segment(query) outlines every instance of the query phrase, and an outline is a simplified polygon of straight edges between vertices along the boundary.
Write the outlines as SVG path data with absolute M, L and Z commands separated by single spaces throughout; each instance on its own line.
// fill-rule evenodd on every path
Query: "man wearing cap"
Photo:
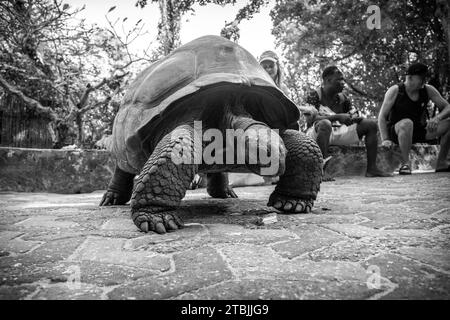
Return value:
M 346 145 L 357 144 L 364 135 L 367 152 L 367 162 L 366 177 L 387 177 L 391 175 L 380 170 L 376 165 L 377 149 L 377 122 L 360 117 L 357 110 L 352 104 L 349 98 L 342 92 L 345 85 L 343 74 L 337 66 L 328 66 L 323 70 L 322 75 L 323 83 L 321 87 L 308 93 L 305 100 L 306 104 L 316 107 L 302 110 L 309 128 L 305 132 L 316 140 L 321 150 L 326 164 L 331 157 L 328 156 L 328 149 L 329 145 Z M 335 180 L 331 177 L 325 176 L 323 180 Z
M 399 174 L 411 174 L 411 170 L 409 156 L 409 152 L 413 143 L 419 143 L 440 138 L 440 150 L 438 156 L 436 167 L 436 172 L 450 171 L 450 167 L 447 161 L 447 157 L 450 147 L 450 103 L 443 98 L 436 88 L 430 85 L 426 84 L 426 78 L 428 74 L 428 68 L 425 64 L 419 63 L 414 63 L 408 67 L 405 81 L 389 88 L 385 95 L 383 103 L 379 114 L 378 121 L 383 146 L 391 147 L 393 143 L 397 143 L 401 149 L 402 162 L 399 170 Z M 430 100 L 435 104 L 440 111 L 437 115 L 430 119 L 426 119 L 428 115 L 427 106 Z

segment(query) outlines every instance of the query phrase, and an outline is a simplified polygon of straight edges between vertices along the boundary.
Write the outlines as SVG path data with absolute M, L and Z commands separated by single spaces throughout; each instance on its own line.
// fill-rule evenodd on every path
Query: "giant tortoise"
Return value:
M 137 227 L 144 232 L 152 231 L 163 233 L 181 228 L 183 224 L 176 211 L 196 173 L 207 173 L 207 193 L 214 198 L 237 197 L 228 183 L 227 172 L 251 172 L 269 176 L 281 176 L 267 204 L 285 213 L 299 213 L 310 212 L 319 190 L 322 177 L 322 154 L 314 140 L 299 132 L 298 125 L 299 111 L 295 104 L 276 86 L 271 78 L 250 53 L 237 44 L 219 36 L 204 36 L 183 45 L 164 58 L 154 63 L 138 75 L 127 91 L 114 122 L 112 152 L 117 162 L 114 174 L 100 204 L 104 206 L 124 204 L 130 200 L 132 218 Z M 218 147 L 208 154 L 216 157 L 214 162 L 206 161 L 205 152 L 213 143 Z M 207 130 L 224 134 L 221 142 L 217 136 L 205 138 Z M 230 143 L 228 132 L 234 133 L 231 141 L 244 141 L 240 148 Z M 262 161 L 260 156 L 264 150 L 271 163 Z M 276 170 L 262 170 L 270 167 Z

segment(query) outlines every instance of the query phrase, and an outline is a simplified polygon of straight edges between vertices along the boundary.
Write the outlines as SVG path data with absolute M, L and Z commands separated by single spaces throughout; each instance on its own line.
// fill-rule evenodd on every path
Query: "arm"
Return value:
M 389 139 L 389 138 L 386 120 L 395 102 L 398 92 L 398 87 L 399 86 L 395 85 L 391 87 L 390 87 L 386 93 L 378 117 L 378 124 L 382 141 L 390 140 Z
M 429 98 L 433 101 L 440 111 L 438 115 L 429 120 L 427 127 L 429 129 L 432 131 L 436 130 L 439 122 L 449 117 L 450 115 L 450 103 L 443 98 L 437 89 L 430 85 L 426 85 L 426 87 L 428 94 Z
M 331 121 L 331 122 L 338 121 L 342 123 L 347 125 L 351 124 L 351 116 L 347 113 L 339 113 L 341 114 L 325 115 L 319 115 L 315 118 L 318 120 L 327 119 Z

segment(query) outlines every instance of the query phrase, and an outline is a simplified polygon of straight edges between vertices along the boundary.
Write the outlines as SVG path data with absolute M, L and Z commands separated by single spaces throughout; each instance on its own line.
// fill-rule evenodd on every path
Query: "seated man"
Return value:
M 304 113 L 307 122 L 310 126 L 307 131 L 307 134 L 316 139 L 324 157 L 325 161 L 329 160 L 328 151 L 329 145 L 348 145 L 358 143 L 361 138 L 365 135 L 365 143 L 367 151 L 367 162 L 366 177 L 386 177 L 391 175 L 381 171 L 376 165 L 377 149 L 377 126 L 376 122 L 368 119 L 364 119 L 358 116 L 358 112 L 352 105 L 348 97 L 342 93 L 345 84 L 343 74 L 336 66 L 330 66 L 325 68 L 322 74 L 323 84 L 319 89 L 310 92 L 306 98 L 306 103 L 315 107 L 310 110 L 305 110 Z M 332 180 L 332 177 L 324 177 L 328 180 Z
M 437 161 L 436 168 L 436 172 L 444 171 L 449 172 L 450 167 L 446 160 L 450 146 L 450 105 L 434 87 L 425 83 L 428 72 L 428 67 L 421 63 L 415 63 L 408 68 L 405 82 L 390 87 L 386 93 L 379 115 L 378 122 L 383 145 L 389 147 L 391 146 L 393 142 L 399 144 L 402 156 L 402 162 L 399 170 L 399 174 L 411 174 L 411 170 L 409 158 L 409 152 L 413 143 L 420 142 L 426 142 L 440 137 L 440 150 Z M 440 111 L 438 115 L 428 120 L 427 119 L 428 114 L 427 105 L 431 99 Z

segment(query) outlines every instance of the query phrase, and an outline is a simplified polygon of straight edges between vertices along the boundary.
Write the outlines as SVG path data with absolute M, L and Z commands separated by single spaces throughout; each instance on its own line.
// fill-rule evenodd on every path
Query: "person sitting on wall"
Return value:
M 444 99 L 436 88 L 425 83 L 428 75 L 428 69 L 427 65 L 420 63 L 415 63 L 410 65 L 407 71 L 405 81 L 390 87 L 387 91 L 379 114 L 378 121 L 383 146 L 391 147 L 393 143 L 398 144 L 401 152 L 402 161 L 399 171 L 399 175 L 411 174 L 411 169 L 409 157 L 409 152 L 413 143 L 425 143 L 440 137 L 440 150 L 438 156 L 436 167 L 436 172 L 450 172 L 450 166 L 446 160 L 450 147 L 450 103 Z M 427 105 L 431 100 L 440 111 L 437 115 L 430 119 L 427 119 L 428 113 Z
M 308 127 L 306 133 L 315 139 L 321 150 L 326 164 L 330 159 L 328 149 L 329 145 L 350 145 L 359 143 L 360 139 L 365 135 L 365 142 L 367 153 L 367 162 L 366 177 L 387 177 L 392 175 L 381 171 L 376 164 L 378 140 L 377 139 L 377 125 L 376 121 L 371 120 L 360 117 L 358 111 L 352 104 L 349 98 L 342 92 L 345 86 L 344 76 L 338 67 L 333 65 L 325 68 L 322 74 L 323 83 L 321 87 L 308 93 L 305 100 L 306 104 L 311 105 L 316 108 L 302 108 L 306 121 Z M 324 180 L 326 181 L 335 180 L 331 177 L 325 175 Z

